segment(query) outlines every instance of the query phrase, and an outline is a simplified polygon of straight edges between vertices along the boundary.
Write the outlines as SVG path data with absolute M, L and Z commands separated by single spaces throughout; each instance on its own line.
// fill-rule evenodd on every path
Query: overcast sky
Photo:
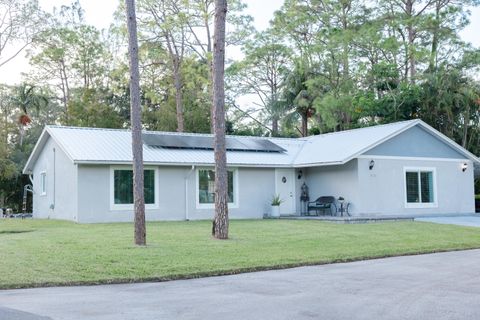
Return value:
M 85 16 L 87 23 L 91 24 L 100 29 L 107 29 L 113 19 L 113 14 L 120 0 L 79 0 L 85 12 Z M 273 16 L 274 11 L 281 7 L 283 0 L 244 0 L 248 6 L 247 11 L 254 19 L 254 24 L 257 30 L 264 30 L 268 25 L 269 21 Z M 28 63 L 23 54 L 8 63 L 0 69 L 0 82 L 11 84 L 21 82 L 21 72 L 28 72 Z M 476 47 L 480 47 L 480 8 L 476 8 L 472 11 L 471 20 L 471 24 L 464 30 L 461 33 L 462 38 L 467 41 L 473 43 Z M 54 7 L 71 4 L 72 0 L 39 0 L 40 5 L 47 11 L 51 11 Z M 230 56 L 235 56 L 238 52 L 231 52 Z

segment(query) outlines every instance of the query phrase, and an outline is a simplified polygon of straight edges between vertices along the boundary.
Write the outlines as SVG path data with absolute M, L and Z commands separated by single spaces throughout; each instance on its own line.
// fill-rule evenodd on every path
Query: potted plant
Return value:
M 280 206 L 283 201 L 280 197 L 281 196 L 277 194 L 276 196 L 275 194 L 271 201 L 271 216 L 276 218 L 280 217 Z

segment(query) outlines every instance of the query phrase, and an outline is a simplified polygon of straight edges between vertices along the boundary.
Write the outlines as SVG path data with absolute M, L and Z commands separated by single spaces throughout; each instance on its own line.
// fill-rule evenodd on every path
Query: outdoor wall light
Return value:
M 369 170 L 372 170 L 374 168 L 375 162 L 374 160 L 371 160 L 369 164 Z
M 467 163 L 463 163 L 461 168 L 463 173 L 464 172 L 467 170 L 468 166 L 468 164 Z
M 299 170 L 298 175 L 298 179 L 300 180 L 301 179 L 303 175 L 303 171 L 301 170 Z

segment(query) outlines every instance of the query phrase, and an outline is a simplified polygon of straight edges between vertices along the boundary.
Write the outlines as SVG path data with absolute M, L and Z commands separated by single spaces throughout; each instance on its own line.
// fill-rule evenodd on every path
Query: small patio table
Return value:
M 350 216 L 348 210 L 350 203 L 348 202 L 340 202 L 340 207 L 339 205 L 338 212 L 339 212 L 341 217 L 345 216 L 343 215 L 345 214 L 346 216 Z

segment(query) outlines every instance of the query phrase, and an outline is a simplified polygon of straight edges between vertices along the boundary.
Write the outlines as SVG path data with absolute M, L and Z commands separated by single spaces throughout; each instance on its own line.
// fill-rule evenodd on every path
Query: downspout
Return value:
M 53 148 L 53 193 L 53 198 L 51 206 L 50 204 L 50 209 L 55 210 L 56 189 L 56 150 L 57 149 Z
M 188 181 L 191 176 L 191 175 L 195 169 L 195 165 L 192 165 L 191 169 L 187 174 L 185 178 L 185 220 L 188 221 L 189 221 L 189 214 L 188 197 Z

